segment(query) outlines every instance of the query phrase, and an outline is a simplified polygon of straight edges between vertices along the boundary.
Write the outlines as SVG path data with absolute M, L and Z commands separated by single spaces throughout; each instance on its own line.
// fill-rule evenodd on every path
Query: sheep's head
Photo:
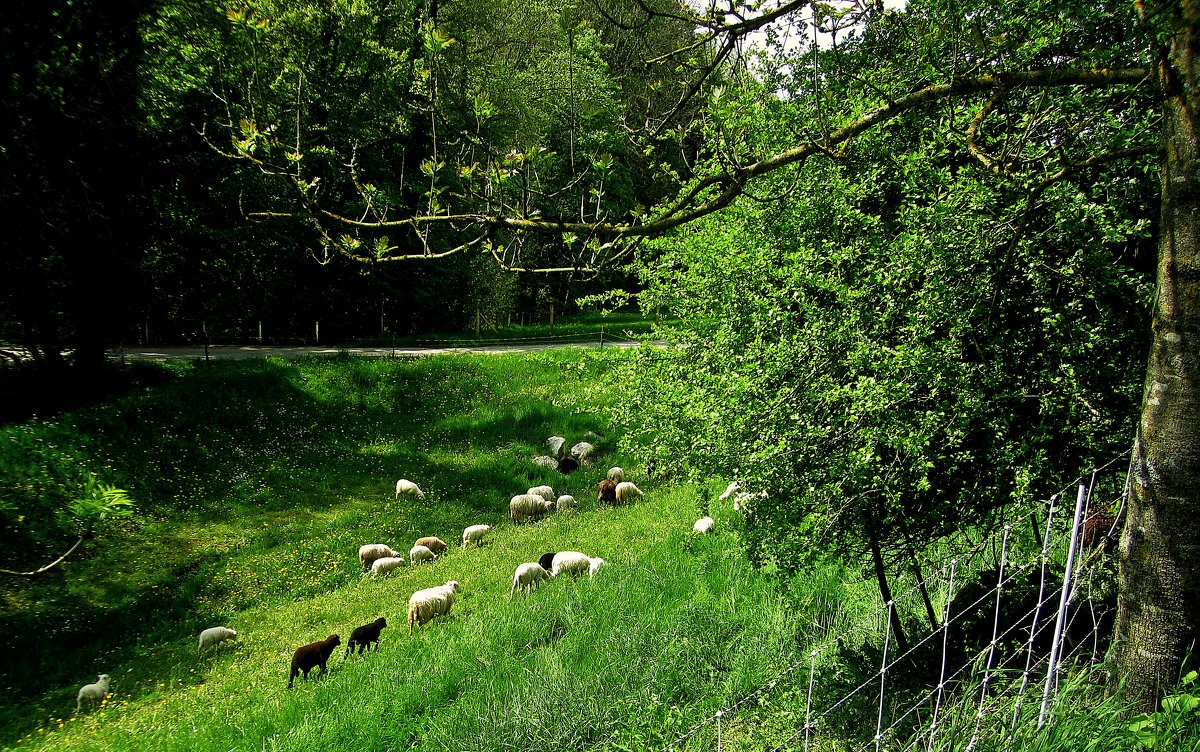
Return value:
M 460 590 L 460 583 L 457 581 L 449 581 L 445 584 L 452 592 L 456 592 Z

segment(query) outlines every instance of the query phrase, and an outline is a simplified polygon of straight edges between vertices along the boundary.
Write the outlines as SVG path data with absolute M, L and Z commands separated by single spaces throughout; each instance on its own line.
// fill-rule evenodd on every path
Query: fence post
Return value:
M 1068 553 L 1058 611 L 1056 619 L 1054 636 L 1047 668 L 1047 674 L 1041 707 L 1039 714 L 1038 730 L 1045 725 L 1051 690 L 1054 685 L 1068 598 L 1071 586 L 1071 579 L 1082 511 L 1086 494 L 1086 486 L 1081 483 L 1079 488 Z
M 951 619 L 950 611 L 954 595 L 954 583 L 958 560 L 953 558 L 951 565 L 946 605 L 943 620 L 943 643 L 942 658 L 937 695 L 932 716 L 928 749 L 933 749 L 937 729 L 939 712 L 944 694 L 947 656 L 948 642 L 948 632 Z
M 314 345 L 319 345 L 319 321 L 316 321 L 314 325 Z
M 888 618 L 880 674 L 880 692 L 879 709 L 877 723 L 877 729 L 875 737 L 875 746 L 876 752 L 880 752 L 882 740 L 882 724 L 885 702 L 886 676 L 890 643 L 895 606 L 894 601 L 888 601 Z
M 600 343 L 599 345 L 600 349 L 603 349 L 604 343 L 604 337 L 605 331 L 603 325 L 600 330 Z
M 1032 663 L 1034 642 L 1037 634 L 1041 608 L 1045 600 L 1045 584 L 1048 567 L 1048 555 L 1053 521 L 1060 495 L 1056 494 L 1051 497 L 1050 502 L 1040 558 L 1040 580 L 1037 606 L 1035 607 L 1027 646 L 1027 656 L 1021 684 L 1014 705 L 1014 713 L 1010 734 L 1015 731 L 1020 721 L 1020 716 L 1023 703 L 1023 696 L 1028 686 Z
M 805 752 L 808 752 L 809 748 L 812 727 L 811 725 L 812 698 L 815 676 L 815 663 L 818 653 L 817 649 L 810 652 L 810 678 L 807 697 L 805 723 L 804 727 L 805 741 Z
M 725 711 L 717 711 L 716 715 L 717 739 L 717 752 L 722 752 L 722 732 L 721 721 Z
M 210 361 L 209 352 L 209 341 L 206 322 L 202 321 L 202 332 L 204 345 L 205 359 L 206 363 Z

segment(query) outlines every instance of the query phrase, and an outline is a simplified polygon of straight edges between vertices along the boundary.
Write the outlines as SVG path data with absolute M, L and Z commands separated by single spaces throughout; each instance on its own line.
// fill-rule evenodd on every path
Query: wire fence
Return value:
M 724 749 L 731 719 L 743 730 L 755 726 L 753 702 L 785 685 L 804 700 L 804 722 L 765 741 L 760 730 L 752 746 L 777 752 L 832 748 L 858 752 L 894 750 L 935 752 L 989 748 L 1026 726 L 1041 727 L 1052 721 L 1064 666 L 1096 663 L 1102 658 L 1115 614 L 1114 595 L 1105 591 L 1098 573 L 1109 559 L 1128 497 L 1129 459 L 1122 456 L 1090 472 L 1049 498 L 1018 511 L 992 533 L 966 547 L 945 546 L 949 553 L 935 570 L 836 635 L 823 637 L 805 656 L 754 691 L 697 723 L 662 750 Z M 909 625 L 928 610 L 927 603 L 936 603 L 939 623 L 910 645 L 892 630 L 899 614 L 907 615 Z

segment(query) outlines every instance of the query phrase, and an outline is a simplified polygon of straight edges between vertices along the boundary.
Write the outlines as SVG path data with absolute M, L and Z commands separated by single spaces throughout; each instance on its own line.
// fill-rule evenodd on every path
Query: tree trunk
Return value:
M 1121 681 L 1142 710 L 1153 710 L 1162 694 L 1176 683 L 1185 657 L 1195 664 L 1200 622 L 1200 446 L 1200 198 L 1200 87 L 1196 57 L 1200 52 L 1200 4 L 1184 1 L 1177 6 L 1178 31 L 1160 73 L 1164 92 L 1163 131 L 1165 161 L 1162 173 L 1161 220 L 1158 243 L 1157 289 L 1152 318 L 1153 336 L 1143 400 L 1131 498 L 1121 542 L 1121 585 L 1116 636 L 1114 681 Z

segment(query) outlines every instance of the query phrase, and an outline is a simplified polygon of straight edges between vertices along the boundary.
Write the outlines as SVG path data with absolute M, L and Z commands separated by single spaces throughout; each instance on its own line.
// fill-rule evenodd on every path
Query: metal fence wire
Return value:
M 920 584 L 906 589 L 850 627 L 812 648 L 806 656 L 739 700 L 702 719 L 662 749 L 723 749 L 730 721 L 741 714 L 742 726 L 754 726 L 752 703 L 797 675 L 804 676 L 804 723 L 776 742 L 755 741 L 755 747 L 774 751 L 827 749 L 829 743 L 854 752 L 893 750 L 936 752 L 990 748 L 1025 725 L 1040 727 L 1052 721 L 1063 665 L 1101 660 L 1106 631 L 1112 624 L 1112 605 L 1096 591 L 1095 580 L 1120 527 L 1129 491 L 1128 457 L 1122 456 L 1088 473 L 1044 501 L 1034 502 L 992 533 L 952 556 L 924 581 L 940 605 L 940 625 L 901 650 L 892 629 L 894 613 L 919 593 Z M 878 655 L 877 666 L 853 687 L 837 688 L 848 646 L 858 646 L 860 655 Z M 1040 545 L 1014 545 L 1014 531 L 1037 531 Z M 866 717 L 874 720 L 873 731 L 864 731 Z

